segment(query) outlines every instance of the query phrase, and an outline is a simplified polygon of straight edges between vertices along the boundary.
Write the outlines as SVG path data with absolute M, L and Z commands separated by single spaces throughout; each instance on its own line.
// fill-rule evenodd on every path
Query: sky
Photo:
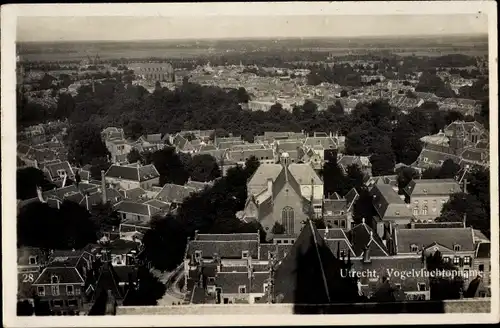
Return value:
M 93 16 L 81 17 L 18 17 L 17 26 L 17 41 L 109 41 L 188 39 L 249 38 L 288 37 L 335 37 L 380 36 L 443 35 L 460 34 L 486 34 L 488 30 L 487 16 L 471 14 L 451 14 L 449 15 L 353 15 L 263 16 L 207 16 L 163 17 L 159 16 L 145 17 Z

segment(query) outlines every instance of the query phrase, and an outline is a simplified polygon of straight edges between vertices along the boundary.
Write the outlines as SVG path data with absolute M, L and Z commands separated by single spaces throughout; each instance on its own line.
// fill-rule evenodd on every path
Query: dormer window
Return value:
M 66 175 L 66 171 L 64 169 L 61 169 L 57 170 L 57 174 L 61 177 L 64 177 Z
M 37 256 L 29 256 L 29 264 L 32 265 L 36 265 L 38 261 L 37 260 Z
M 208 277 L 208 284 L 215 284 L 215 277 Z
M 427 193 L 427 189 L 423 189 L 423 193 L 427 194 L 425 193 Z
M 196 252 L 195 250 L 195 258 L 196 260 L 200 260 L 202 256 L 202 252 L 201 250 L 197 250 Z
M 399 216 L 400 214 L 399 210 L 398 212 L 397 210 L 395 213 L 396 216 Z
M 51 283 L 54 284 L 58 284 L 59 282 L 59 278 L 56 276 L 54 274 L 51 278 Z
M 418 246 L 414 244 L 410 246 L 411 253 L 412 252 L 418 252 Z
M 461 245 L 457 244 L 456 243 L 453 247 L 453 248 L 455 252 L 459 252 L 461 249 Z
M 241 294 L 246 294 L 246 286 L 244 285 L 240 286 L 239 285 L 238 292 Z
M 249 252 L 247 251 L 242 251 L 242 259 L 247 259 L 249 256 Z

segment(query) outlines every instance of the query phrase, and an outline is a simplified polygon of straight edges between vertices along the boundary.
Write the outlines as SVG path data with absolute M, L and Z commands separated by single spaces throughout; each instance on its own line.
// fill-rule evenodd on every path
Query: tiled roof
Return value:
M 155 199 L 162 201 L 176 203 L 181 203 L 192 194 L 197 192 L 198 190 L 194 188 L 180 185 L 172 184 L 165 184 L 161 191 L 156 195 Z
M 140 202 L 146 197 L 147 193 L 144 189 L 140 188 L 134 188 L 127 190 L 123 190 L 124 197 L 128 200 L 139 202 Z
M 411 246 L 416 245 L 420 251 L 422 246 L 427 247 L 435 243 L 443 246 L 453 251 L 454 244 L 459 244 L 461 247 L 461 251 L 474 251 L 473 233 L 471 228 L 450 228 L 446 229 L 441 228 L 427 229 L 397 229 L 396 233 L 397 253 L 411 253 Z
M 103 196 L 101 190 L 97 191 L 97 192 L 83 196 L 79 202 L 80 205 L 86 207 L 89 211 L 92 206 L 102 203 L 102 198 Z M 106 200 L 113 204 L 118 202 L 122 200 L 122 196 L 117 190 L 110 188 L 106 188 Z
M 369 161 L 368 157 L 360 156 L 356 156 L 344 155 L 337 161 L 338 165 L 344 167 L 346 170 L 348 166 L 352 165 L 356 165 L 360 167 L 365 166 L 371 166 L 371 162 Z
M 188 251 L 188 256 L 194 255 L 196 251 L 201 251 L 204 258 L 212 258 L 216 253 L 221 259 L 237 258 L 242 259 L 242 251 L 248 251 L 250 256 L 255 259 L 259 256 L 258 250 L 259 242 L 258 240 L 254 240 L 250 241 L 246 240 L 226 241 L 200 240 L 194 240 L 189 242 Z
M 488 243 L 484 242 L 482 242 L 478 244 L 476 251 L 476 258 L 485 258 L 490 259 L 491 257 L 491 245 L 488 241 Z
M 219 272 L 215 279 L 215 286 L 222 288 L 222 293 L 227 293 L 238 294 L 239 290 L 239 286 L 246 286 L 247 294 L 250 290 L 250 281 L 248 276 L 248 272 Z
M 152 216 L 160 212 L 161 210 L 160 208 L 154 207 L 155 206 L 129 201 L 122 201 L 120 202 L 114 206 L 115 210 L 119 212 L 133 214 L 143 216 Z
M 40 261 L 43 261 L 43 253 L 39 248 L 31 247 L 21 247 L 17 249 L 17 264 L 20 265 L 26 266 L 30 265 L 29 260 L 30 256 L 36 256 L 38 260 L 38 264 L 40 264 Z
M 152 199 L 145 202 L 143 203 L 151 206 L 165 210 L 167 210 L 171 207 L 170 206 L 168 203 L 160 201 L 156 199 Z
M 314 185 L 323 185 L 323 181 L 321 179 L 311 166 L 307 164 L 301 164 L 293 163 L 288 166 L 290 172 L 298 183 L 302 185 L 314 183 Z
M 83 284 L 84 280 L 80 274 L 75 267 L 46 267 L 42 272 L 36 280 L 33 285 L 44 284 L 51 284 L 51 276 L 58 276 L 60 284 Z
M 347 201 L 344 199 L 337 200 L 329 199 L 325 199 L 323 202 L 323 214 L 326 216 L 331 216 L 340 215 L 340 212 L 345 210 L 347 206 Z
M 350 230 L 348 234 L 350 241 L 354 251 L 357 256 L 361 256 L 365 251 L 365 249 L 369 249 L 370 255 L 373 256 L 389 256 L 389 251 L 378 234 L 365 223 L 362 223 L 357 225 Z
M 321 304 L 336 302 L 342 299 L 347 302 L 352 295 L 347 294 L 347 290 L 351 290 L 351 284 L 341 278 L 340 273 L 345 264 L 336 258 L 328 246 L 311 221 L 308 220 L 298 238 L 291 248 L 289 254 L 277 266 L 274 277 L 275 285 L 274 289 L 277 300 L 282 303 Z
M 241 140 L 229 141 L 220 142 L 218 138 L 217 140 L 217 146 L 219 150 L 223 150 L 230 149 L 236 145 L 243 145 L 245 141 Z
M 418 165 L 441 165 L 445 160 L 450 159 L 457 163 L 461 160 L 455 155 L 438 151 L 432 150 L 427 148 L 423 148 L 417 160 Z M 427 161 L 424 160 L 426 157 Z
M 399 196 L 390 185 L 375 185 L 370 192 L 372 196 L 373 205 L 381 219 L 394 218 L 398 218 L 413 217 L 412 211 L 407 205 Z
M 262 149 L 266 149 L 266 147 L 264 145 L 260 144 L 249 143 L 247 144 L 240 144 L 234 145 L 229 149 L 232 151 L 246 151 Z
M 337 144 L 334 139 L 328 136 L 324 136 L 326 137 L 307 137 L 303 144 L 310 147 L 320 145 L 325 149 L 335 149 L 337 148 Z
M 436 195 L 442 195 L 444 196 L 453 194 L 461 191 L 460 185 L 453 179 L 413 179 L 404 189 L 408 196 Z
M 247 184 L 249 193 L 256 194 L 260 193 L 263 189 L 267 188 L 267 180 L 271 178 L 274 182 L 281 172 L 283 168 L 283 166 L 279 164 L 261 164 L 257 169 Z
M 350 211 L 355 202 L 359 199 L 359 194 L 355 188 L 353 188 L 345 195 L 345 199 L 347 200 L 347 210 Z
M 204 241 L 252 241 L 259 240 L 259 234 L 257 233 L 234 233 L 230 234 L 197 234 L 195 240 Z
M 138 167 L 137 165 L 133 164 L 131 165 L 122 165 L 124 166 L 116 165 L 112 165 L 105 174 L 106 177 L 129 180 L 134 181 L 146 181 L 160 176 L 153 164 Z
M 460 155 L 460 156 L 463 160 L 477 162 L 488 162 L 489 160 L 489 153 L 488 149 L 470 148 L 468 148 L 463 151 Z
M 124 296 L 122 291 L 119 285 L 120 280 L 113 267 L 110 262 L 104 262 L 99 275 L 95 289 L 96 291 L 95 295 L 99 295 L 103 292 L 107 292 L 111 291 L 113 296 L 118 299 L 122 299 Z
M 186 185 L 184 186 L 196 189 L 199 191 L 201 191 L 205 189 L 207 187 L 211 187 L 213 184 L 213 182 L 202 182 L 190 180 L 184 184 Z
M 234 150 L 236 151 L 231 150 L 227 152 L 229 160 L 233 160 L 237 162 L 242 162 L 253 156 L 257 158 L 259 160 L 265 160 L 263 159 L 273 160 L 274 158 L 274 153 L 272 149 L 255 149 L 251 150 Z

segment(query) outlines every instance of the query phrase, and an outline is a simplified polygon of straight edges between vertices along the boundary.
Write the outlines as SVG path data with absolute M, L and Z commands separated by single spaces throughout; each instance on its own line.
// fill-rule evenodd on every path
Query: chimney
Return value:
M 34 163 L 34 167 L 38 169 L 39 168 L 38 163 L 39 162 L 35 159 L 33 163 Z
M 64 177 L 62 182 L 62 186 L 60 187 L 64 188 L 66 184 L 67 178 L 67 174 L 65 171 Z
M 371 262 L 370 255 L 370 251 L 368 247 L 365 247 L 365 249 L 363 253 L 363 262 L 365 263 L 369 263 Z
M 101 170 L 101 187 L 102 203 L 105 204 L 107 203 L 107 197 L 106 186 L 105 175 L 105 171 L 103 170 Z
M 37 192 L 38 199 L 39 199 L 41 203 L 46 203 L 46 200 L 43 198 L 42 191 L 41 187 L 37 186 L 36 188 Z

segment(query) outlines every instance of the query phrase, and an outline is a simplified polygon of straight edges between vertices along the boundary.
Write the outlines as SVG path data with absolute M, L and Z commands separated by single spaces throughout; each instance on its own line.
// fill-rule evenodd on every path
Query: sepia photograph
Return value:
M 491 1 L 430 2 L 244 3 L 25 5 L 2 5 L 2 174 L 3 296 L 6 327 L 217 325 L 227 317 L 226 324 L 342 324 L 499 322 L 498 126 L 497 35 L 496 3 Z

